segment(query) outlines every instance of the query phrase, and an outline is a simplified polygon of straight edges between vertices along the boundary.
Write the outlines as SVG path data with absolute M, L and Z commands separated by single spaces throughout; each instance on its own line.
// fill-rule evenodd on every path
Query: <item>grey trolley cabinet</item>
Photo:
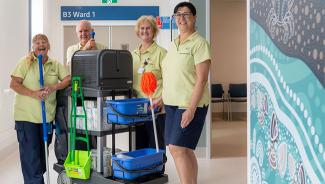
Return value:
M 168 179 L 167 175 L 159 173 L 150 175 L 146 177 L 137 179 L 136 181 L 127 181 L 114 179 L 112 176 L 106 177 L 103 176 L 103 149 L 106 145 L 106 135 L 112 135 L 112 155 L 115 154 L 115 133 L 129 132 L 129 151 L 132 151 L 132 131 L 134 131 L 134 125 L 123 125 L 109 124 L 104 121 L 104 108 L 106 99 L 110 99 L 114 100 L 116 96 L 123 96 L 130 99 L 132 92 L 133 69 L 132 57 L 129 51 L 123 50 L 106 50 L 78 51 L 73 55 L 71 69 L 72 76 L 80 76 L 83 82 L 83 90 L 85 100 L 97 101 L 97 126 L 89 131 L 89 135 L 96 136 L 97 144 L 96 167 L 96 171 L 92 170 L 90 178 L 87 180 L 68 178 L 65 174 L 63 165 L 55 163 L 53 169 L 59 173 L 58 180 L 58 184 L 111 184 L 134 183 L 157 184 L 167 183 Z M 59 98 L 64 98 L 68 99 L 68 110 L 71 106 L 70 90 L 67 89 L 63 92 L 59 92 Z M 84 133 L 83 129 L 77 129 L 77 133 Z M 60 155 L 59 151 L 56 150 L 56 155 Z M 67 114 L 66 110 L 63 114 Z

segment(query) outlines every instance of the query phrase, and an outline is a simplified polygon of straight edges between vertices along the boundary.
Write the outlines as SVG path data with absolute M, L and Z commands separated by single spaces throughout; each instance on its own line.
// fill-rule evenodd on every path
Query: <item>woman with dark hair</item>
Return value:
M 32 51 L 25 57 L 21 59 L 14 70 L 11 74 L 11 80 L 10 87 L 17 93 L 15 98 L 14 109 L 15 128 L 17 133 L 17 137 L 19 145 L 20 159 L 23 176 L 24 180 L 24 184 L 44 184 L 43 175 L 46 170 L 45 159 L 45 147 L 43 139 L 42 117 L 41 100 L 45 100 L 47 122 L 52 123 L 55 117 L 56 103 L 56 91 L 64 88 L 68 86 L 70 82 L 70 76 L 68 72 L 62 64 L 54 60 L 47 55 L 50 48 L 49 40 L 45 34 L 36 34 L 32 40 Z M 43 63 L 44 88 L 40 88 L 39 77 L 39 66 L 37 58 L 38 55 L 43 55 L 42 63 Z M 48 133 L 48 145 L 50 145 L 52 137 L 52 133 L 50 130 Z
M 208 78 L 211 60 L 209 44 L 203 37 L 201 37 L 195 29 L 196 15 L 196 10 L 192 3 L 186 2 L 180 2 L 174 9 L 174 13 L 173 17 L 176 21 L 180 34 L 172 43 L 163 62 L 162 72 L 163 76 L 163 89 L 162 98 L 165 105 L 166 114 L 165 133 L 165 141 L 174 160 L 179 177 L 182 184 L 196 184 L 198 169 L 197 160 L 194 151 L 196 147 L 203 128 L 210 98 L 207 82 Z

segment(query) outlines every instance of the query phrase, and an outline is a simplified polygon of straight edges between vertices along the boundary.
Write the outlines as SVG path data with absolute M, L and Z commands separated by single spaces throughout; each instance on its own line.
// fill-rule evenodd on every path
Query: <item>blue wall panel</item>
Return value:
M 250 0 L 250 110 L 250 176 L 250 183 L 274 184 L 295 183 L 299 184 L 310 183 L 325 183 L 325 31 L 325 0 Z

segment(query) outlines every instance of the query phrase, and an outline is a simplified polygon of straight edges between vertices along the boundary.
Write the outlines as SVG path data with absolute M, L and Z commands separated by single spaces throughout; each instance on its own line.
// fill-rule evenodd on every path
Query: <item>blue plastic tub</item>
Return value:
M 126 124 L 130 124 L 138 122 L 148 121 L 152 120 L 150 111 L 148 108 L 150 104 L 149 100 L 145 98 L 133 98 L 133 99 L 111 100 L 106 101 L 107 111 L 107 115 L 108 123 Z
M 156 153 L 156 149 L 146 148 L 148 149 L 142 149 L 130 152 L 122 153 L 115 155 L 112 158 L 113 174 L 114 177 L 125 180 L 133 180 L 138 178 L 139 177 L 144 176 L 149 174 L 162 172 L 163 166 L 164 165 L 163 156 L 164 151 L 162 150 Z

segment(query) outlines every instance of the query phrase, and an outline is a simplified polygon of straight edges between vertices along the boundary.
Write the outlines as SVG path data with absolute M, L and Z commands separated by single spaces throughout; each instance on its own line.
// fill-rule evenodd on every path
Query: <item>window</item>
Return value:
M 32 3 L 31 8 L 31 37 L 32 37 L 36 34 L 43 33 L 43 0 L 31 0 Z

